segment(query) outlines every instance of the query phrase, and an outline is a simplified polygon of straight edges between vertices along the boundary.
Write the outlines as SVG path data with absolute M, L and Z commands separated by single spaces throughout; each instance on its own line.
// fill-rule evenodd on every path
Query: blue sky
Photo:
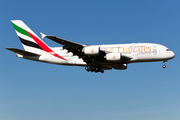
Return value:
M 0 51 L 1 55 L 0 64 L 0 118 L 2 120 L 58 120 L 117 120 L 121 119 L 126 120 L 157 120 L 161 119 L 166 120 L 180 120 L 180 73 L 179 53 L 180 37 L 180 0 L 153 0 L 149 1 L 139 0 L 120 0 L 91 0 L 87 1 L 81 0 L 68 0 L 64 1 L 60 0 L 53 0 L 49 1 L 39 0 L 37 1 L 33 0 L 29 1 L 19 0 L 4 0 L 0 2 L 0 14 L 1 18 L 0 27 L 1 38 L 0 43 Z M 166 63 L 167 69 L 162 69 L 162 62 L 128 64 L 128 70 L 123 71 L 113 70 L 107 71 L 103 74 L 99 73 L 98 74 L 86 72 L 83 67 L 75 67 L 61 66 L 31 61 L 23 59 L 17 58 L 15 54 L 5 49 L 7 47 L 23 48 L 9 20 L 22 19 L 39 37 L 41 32 L 59 37 L 76 42 L 89 45 L 93 44 L 109 44 L 132 43 L 143 42 L 154 43 L 158 43 L 166 46 L 176 53 L 176 57 Z M 50 47 L 61 46 L 48 39 L 43 39 Z

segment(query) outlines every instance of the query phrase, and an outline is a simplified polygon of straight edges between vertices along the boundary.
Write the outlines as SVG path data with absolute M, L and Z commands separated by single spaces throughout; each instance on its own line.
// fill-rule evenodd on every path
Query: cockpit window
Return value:
M 166 51 L 171 51 L 168 49 L 166 49 Z

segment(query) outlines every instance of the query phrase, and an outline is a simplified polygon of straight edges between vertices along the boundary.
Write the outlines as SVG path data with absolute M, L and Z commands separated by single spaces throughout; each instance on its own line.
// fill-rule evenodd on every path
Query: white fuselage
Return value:
M 176 55 L 166 47 L 162 45 L 158 44 L 150 43 L 133 43 L 131 44 L 121 44 L 103 45 L 91 45 L 94 47 L 98 46 L 100 49 L 109 53 L 121 53 L 122 56 L 126 56 L 133 59 L 125 63 L 141 62 L 145 62 L 162 61 L 166 61 L 173 58 Z M 39 57 L 25 56 L 19 55 L 17 54 L 18 57 L 21 57 L 27 59 L 44 62 L 50 63 L 63 65 L 80 66 L 85 66 L 88 64 L 82 60 L 84 59 L 79 58 L 77 55 L 73 55 L 73 53 L 69 52 L 61 47 L 55 47 L 57 48 L 52 48 L 52 50 L 67 60 L 63 60 L 56 57 L 50 54 L 45 52 L 40 55 Z M 100 63 L 102 65 L 124 64 L 122 60 L 118 61 L 104 62 Z

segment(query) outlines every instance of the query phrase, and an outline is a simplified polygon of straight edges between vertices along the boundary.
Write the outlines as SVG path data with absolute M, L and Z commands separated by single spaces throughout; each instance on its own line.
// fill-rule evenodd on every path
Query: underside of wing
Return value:
M 132 58 L 133 60 L 133 56 L 128 56 L 123 54 L 121 60 L 121 61 L 125 62 L 129 62 Z

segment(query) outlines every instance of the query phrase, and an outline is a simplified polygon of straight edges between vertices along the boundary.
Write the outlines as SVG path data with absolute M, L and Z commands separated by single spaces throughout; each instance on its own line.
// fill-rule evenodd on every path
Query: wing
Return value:
M 105 58 L 105 57 L 108 52 L 109 51 L 100 50 L 100 52 L 98 56 L 94 56 L 86 55 L 84 54 L 83 49 L 85 47 L 89 45 L 87 45 L 81 44 L 66 40 L 61 38 L 56 38 L 58 37 L 46 35 L 41 33 L 42 34 L 42 38 L 45 37 L 50 39 L 62 45 L 64 45 L 63 48 L 63 49 L 67 49 L 69 51 L 67 52 L 72 52 L 73 54 L 78 56 L 78 57 L 83 59 L 84 61 L 85 62 L 89 64 L 97 64 L 103 62 L 107 62 Z M 122 61 L 128 61 L 133 58 L 130 58 L 132 57 L 122 55 Z
M 84 47 L 89 46 L 87 45 L 76 43 L 71 41 L 56 37 L 57 36 L 52 36 L 46 35 L 41 33 L 43 39 L 43 37 L 45 37 L 50 39 L 62 45 L 64 45 L 63 48 L 63 49 L 67 49 L 69 51 L 67 52 L 72 52 L 73 54 L 78 56 L 78 57 L 83 59 L 85 61 L 83 62 L 90 63 L 91 63 L 97 60 L 97 59 L 101 59 L 105 57 L 104 56 L 106 53 L 106 51 L 103 51 L 101 50 L 99 55 L 97 56 L 93 56 L 85 55 L 83 51 L 82 51 Z
M 45 37 L 50 39 L 62 45 L 70 46 L 76 48 L 82 47 L 87 46 L 82 44 L 81 44 L 70 41 L 60 38 L 56 37 L 57 36 L 52 36 L 46 35 L 42 33 L 41 34 L 43 39 Z

